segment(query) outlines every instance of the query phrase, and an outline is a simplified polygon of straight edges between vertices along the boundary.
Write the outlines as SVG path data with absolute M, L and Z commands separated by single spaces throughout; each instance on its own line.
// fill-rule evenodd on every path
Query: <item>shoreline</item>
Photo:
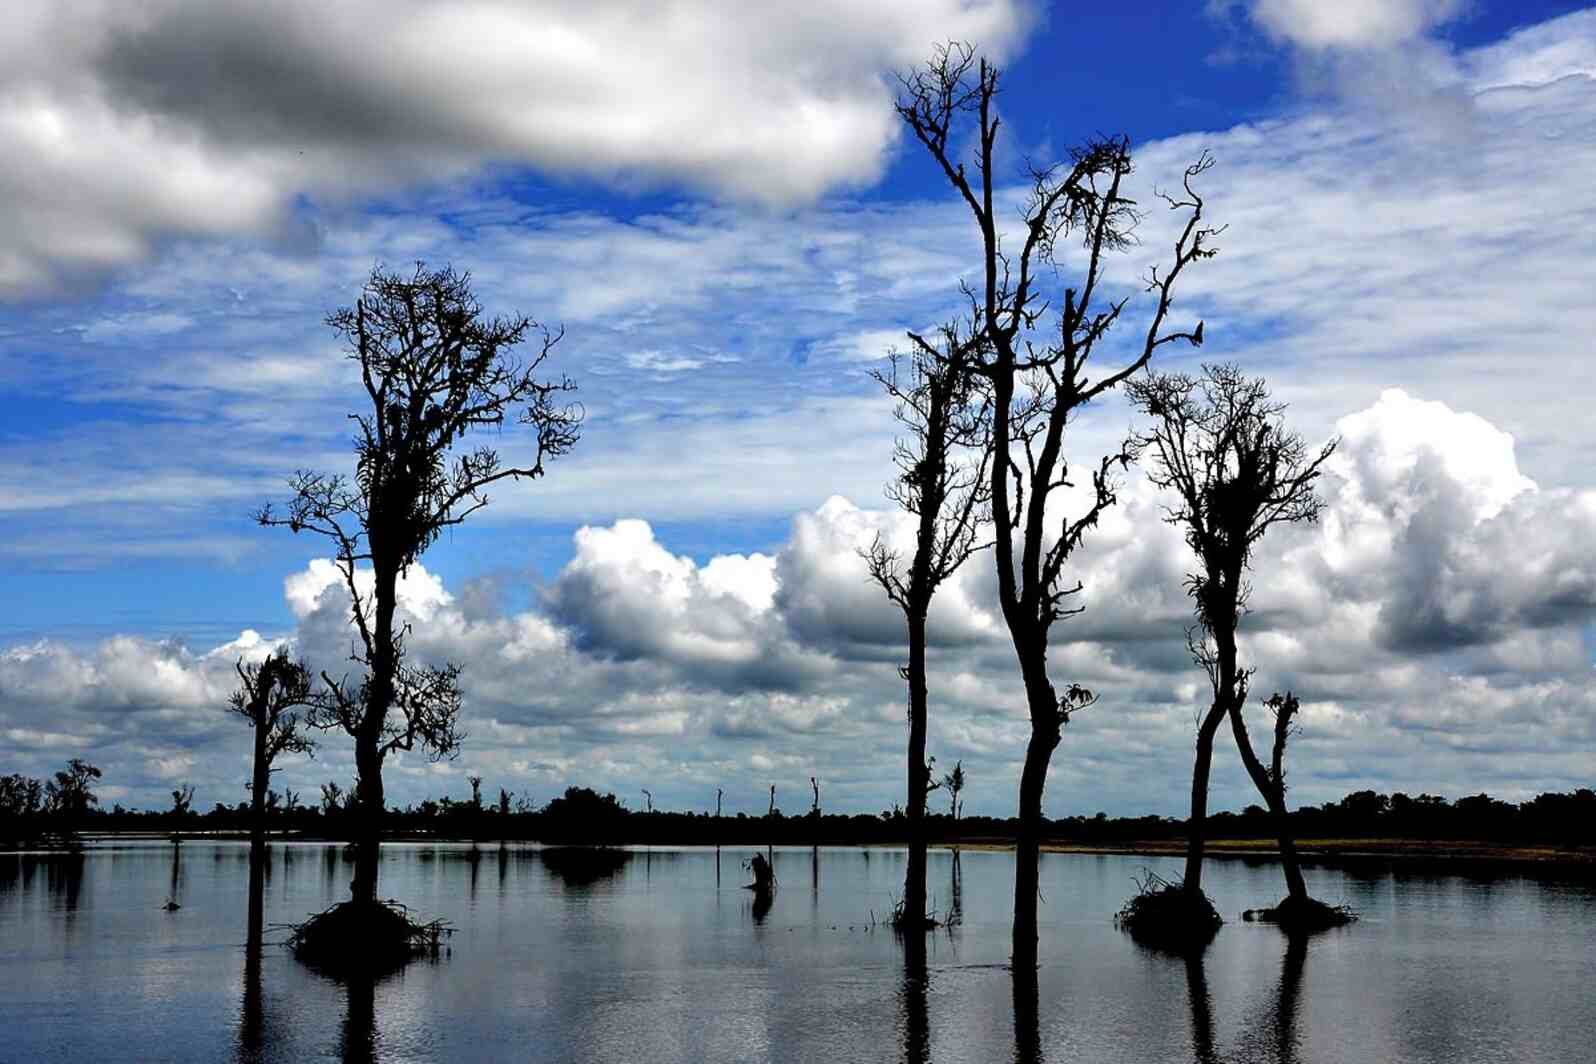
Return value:
M 1387 863 L 1408 866 L 1432 864 L 1460 868 L 1492 867 L 1526 872 L 1596 874 L 1596 848 L 1449 840 L 1421 840 L 1390 838 L 1307 838 L 1296 841 L 1299 853 L 1306 864 L 1339 866 L 1353 864 Z M 1089 856 L 1121 856 L 1184 859 L 1187 845 L 1180 838 L 1101 843 L 1052 840 L 1041 843 L 1041 853 Z M 1273 839 L 1219 839 L 1206 842 L 1206 857 L 1235 860 L 1274 861 L 1278 854 Z M 506 842 L 561 846 L 571 843 L 541 843 L 532 839 L 474 839 L 465 836 L 398 834 L 384 838 L 384 842 L 475 844 L 487 848 Z M 937 840 L 929 843 L 931 849 L 985 852 L 1012 852 L 1013 840 L 999 837 L 979 837 L 955 841 Z M 593 843 L 589 845 L 645 846 L 653 848 L 763 848 L 758 842 L 672 842 Z M 53 855 L 81 850 L 79 846 L 42 844 L 36 840 L 18 845 L 0 844 L 0 855 Z M 86 834 L 84 841 L 171 841 L 173 834 L 165 832 L 107 832 Z M 225 831 L 180 833 L 184 840 L 248 842 L 249 834 Z M 827 842 L 816 843 L 827 848 L 901 849 L 905 841 Z M 346 840 L 312 835 L 282 834 L 269 837 L 267 842 L 338 843 Z M 809 843 L 782 842 L 780 848 L 808 848 Z

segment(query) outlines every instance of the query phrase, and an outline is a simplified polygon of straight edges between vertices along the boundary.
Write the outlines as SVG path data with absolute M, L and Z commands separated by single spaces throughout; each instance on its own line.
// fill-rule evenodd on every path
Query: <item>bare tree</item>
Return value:
M 942 784 L 949 793 L 950 801 L 950 817 L 956 824 L 962 805 L 960 795 L 965 786 L 966 780 L 961 761 L 956 762 L 954 769 L 943 777 Z
M 902 76 L 897 111 L 969 208 L 981 233 L 982 253 L 977 282 L 963 286 L 971 319 L 983 340 L 979 373 L 991 390 L 991 495 L 999 598 L 1024 685 L 1031 730 L 1020 784 L 1013 942 L 1015 968 L 1034 967 L 1042 800 L 1048 764 L 1070 716 L 1094 702 L 1093 693 L 1074 682 L 1060 692 L 1048 674 L 1047 653 L 1053 622 L 1080 611 L 1069 604 L 1082 585 L 1066 580 L 1064 566 L 1104 510 L 1116 502 L 1115 467 L 1126 468 L 1133 457 L 1128 446 L 1088 468 L 1092 498 L 1078 514 L 1061 516 L 1056 492 L 1083 479 L 1064 456 L 1065 429 L 1078 411 L 1140 370 L 1159 347 L 1177 341 L 1201 344 L 1202 323 L 1185 332 L 1166 329 L 1176 281 L 1190 263 L 1216 254 L 1193 181 L 1213 164 L 1206 152 L 1186 170 L 1180 195 L 1164 197 L 1167 207 L 1185 216 L 1169 267 L 1150 271 L 1146 287 L 1155 299 L 1142 336 L 1126 350 L 1121 364 L 1093 377 L 1087 373 L 1095 347 L 1115 326 L 1130 299 L 1104 293 L 1107 256 L 1132 245 L 1140 211 L 1123 186 L 1133 167 L 1127 139 L 1095 139 L 1072 151 L 1065 162 L 1028 168 L 1029 193 L 1018 217 L 1019 248 L 1005 247 L 996 176 L 999 71 L 964 44 L 937 47 L 928 63 Z M 1067 267 L 1079 272 L 1056 308 L 1040 292 L 1041 276 Z M 1055 252 L 1073 242 L 1081 247 L 1076 261 L 1064 263 Z M 973 159 L 959 158 L 967 133 L 973 134 Z
M 321 809 L 324 817 L 343 811 L 346 807 L 349 798 L 336 781 L 329 781 L 321 785 Z
M 1286 787 L 1283 760 L 1288 739 L 1297 729 L 1295 718 L 1300 708 L 1299 700 L 1289 692 L 1283 696 L 1277 692 L 1265 703 L 1274 716 L 1273 739 L 1270 765 L 1265 767 L 1254 751 L 1239 707 L 1232 710 L 1230 716 L 1239 751 L 1249 775 L 1265 800 L 1276 825 L 1283 870 L 1287 885 L 1289 902 L 1299 905 L 1308 901 L 1308 894 L 1291 830 L 1285 801 Z
M 474 812 L 480 813 L 481 809 L 481 785 L 484 779 L 479 775 L 471 775 L 467 777 L 472 791 L 471 803 Z
M 187 816 L 190 811 L 195 794 L 194 785 L 185 783 L 171 792 L 173 803 L 172 816 L 179 820 Z
M 1138 438 L 1153 458 L 1148 474 L 1151 483 L 1174 494 L 1176 502 L 1166 509 L 1166 519 L 1181 528 L 1200 565 L 1185 584 L 1194 602 L 1196 622 L 1186 633 L 1191 654 L 1209 677 L 1212 700 L 1197 724 L 1184 888 L 1190 900 L 1200 896 L 1212 746 L 1219 724 L 1230 715 L 1246 765 L 1272 809 L 1283 809 L 1283 782 L 1278 788 L 1247 745 L 1242 713 L 1252 669 L 1238 665 L 1237 632 L 1251 589 L 1244 575 L 1251 567 L 1254 547 L 1273 525 L 1316 522 L 1323 508 L 1314 485 L 1338 441 L 1311 452 L 1300 437 L 1284 428 L 1284 404 L 1272 401 L 1263 379 L 1246 377 L 1235 365 L 1205 365 L 1200 375 L 1158 374 L 1131 381 L 1126 390 L 1135 407 L 1152 418 L 1152 427 Z M 1294 895 L 1302 882 L 1293 855 L 1286 863 Z M 1279 820 L 1283 857 L 1291 849 L 1286 824 Z
M 358 680 L 321 673 L 326 686 L 311 719 L 318 726 L 343 728 L 354 740 L 357 771 L 357 865 L 351 893 L 356 901 L 375 901 L 383 798 L 382 766 L 387 754 L 419 748 L 435 760 L 455 755 L 462 740 L 457 724 L 461 701 L 458 665 L 415 665 L 405 661 L 404 629 L 395 626 L 397 579 L 441 533 L 488 504 L 487 487 L 501 480 L 541 477 L 548 461 L 568 452 L 578 440 L 582 411 L 562 398 L 575 387 L 567 377 L 545 382 L 536 376 L 561 337 L 524 316 L 486 318 L 468 277 L 447 266 L 432 272 L 420 265 L 408 276 L 375 268 L 354 307 L 337 310 L 326 321 L 347 342 L 349 357 L 357 363 L 370 408 L 350 416 L 357 426 L 355 477 L 306 471 L 295 474 L 285 514 L 264 508 L 258 521 L 328 538 L 352 603 L 351 618 L 360 640 L 351 658 L 362 673 Z M 474 430 L 501 427 L 508 413 L 519 406 L 519 420 L 533 429 L 534 449 L 520 464 L 504 464 L 494 448 L 458 449 L 461 439 Z M 524 361 L 514 351 L 536 333 L 533 355 Z M 371 582 L 363 590 L 362 565 L 369 565 Z
M 926 750 L 928 721 L 927 626 L 930 604 L 938 588 L 979 548 L 978 524 L 985 516 L 989 499 L 990 423 L 986 388 L 972 370 L 981 363 L 982 332 L 944 324 L 935 342 L 910 331 L 911 352 L 906 358 L 894 351 L 887 370 L 871 374 L 895 402 L 894 416 L 907 432 L 896 441 L 893 460 L 899 475 L 887 486 L 887 496 L 916 520 L 914 555 L 906 562 L 879 534 L 865 553 L 870 574 L 905 615 L 909 662 L 899 670 L 908 685 L 907 809 L 909 853 L 898 927 L 921 930 L 931 925 L 926 910 L 926 795 L 936 787 Z
M 256 848 L 264 845 L 269 785 L 277 757 L 283 753 L 313 754 L 314 742 L 306 731 L 300 710 L 309 706 L 312 699 L 312 680 L 306 664 L 290 659 L 286 650 L 279 650 L 257 664 L 234 663 L 242 685 L 229 697 L 229 709 L 247 720 L 254 731 L 251 789 L 252 842 Z

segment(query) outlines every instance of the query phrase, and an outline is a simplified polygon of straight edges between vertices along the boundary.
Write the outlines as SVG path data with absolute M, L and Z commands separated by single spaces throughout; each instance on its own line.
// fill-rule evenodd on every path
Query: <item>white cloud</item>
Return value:
M 284 597 L 295 615 L 302 619 L 317 611 L 331 608 L 341 611 L 348 609 L 349 599 L 343 569 L 330 558 L 317 558 L 310 561 L 305 570 L 289 575 L 284 581 Z M 411 565 L 400 574 L 396 588 L 396 599 L 399 607 L 420 620 L 429 620 L 438 609 L 452 603 L 453 598 L 444 588 L 441 580 L 418 562 Z M 355 587 L 366 602 L 371 603 L 375 585 L 374 575 L 369 567 L 356 567 Z
M 1251 0 L 1247 5 L 1251 16 L 1265 32 L 1276 38 L 1307 49 L 1388 47 L 1410 40 L 1463 13 L 1467 8 L 1467 0 Z
M 1318 528 L 1272 531 L 1253 566 L 1254 597 L 1242 628 L 1244 661 L 1257 666 L 1256 694 L 1288 686 L 1304 698 L 1303 733 L 1290 751 L 1295 801 L 1322 802 L 1363 786 L 1460 794 L 1486 788 L 1508 797 L 1587 784 L 1596 733 L 1586 629 L 1596 618 L 1596 567 L 1583 547 L 1596 537 L 1596 492 L 1530 486 L 1519 471 L 1510 439 L 1486 419 L 1394 391 L 1339 421 L 1345 440 L 1323 488 L 1329 510 Z M 902 619 L 866 577 L 856 549 L 877 534 L 907 544 L 905 518 L 836 498 L 797 516 L 775 554 L 719 554 L 701 561 L 671 551 L 647 522 L 630 518 L 577 531 L 573 558 L 529 611 L 465 610 L 438 577 L 417 565 L 401 595 L 417 660 L 463 664 L 469 768 L 540 801 L 575 782 L 625 789 L 645 780 L 663 805 L 692 808 L 726 785 L 734 808 L 760 809 L 765 785 L 796 789 L 818 774 L 843 808 L 878 809 L 896 799 L 903 740 Z M 1050 660 L 1057 682 L 1085 681 L 1103 700 L 1070 724 L 1048 788 L 1051 813 L 1181 811 L 1192 729 L 1204 686 L 1183 645 L 1191 610 L 1180 577 L 1192 564 L 1177 531 L 1162 522 L 1159 495 L 1137 479 L 1076 558 L 1088 612 L 1058 624 Z M 249 630 L 208 652 L 120 635 L 84 650 L 49 641 L 0 650 L 0 732 L 18 748 L 17 770 L 42 772 L 65 757 L 85 752 L 139 803 L 163 804 L 172 779 L 198 782 L 203 803 L 241 796 L 248 735 L 222 712 L 237 657 L 255 658 L 281 641 Z M 962 759 L 975 782 L 971 811 L 1008 813 L 1027 731 L 1012 653 L 992 605 L 991 556 L 975 557 L 937 599 L 933 622 L 931 748 L 941 762 Z M 315 667 L 340 668 L 350 643 L 345 599 L 328 562 L 313 562 L 283 582 L 299 623 L 290 644 Z M 460 763 L 425 770 L 416 758 L 394 763 L 389 791 L 400 803 L 463 785 Z M 302 790 L 353 771 L 345 742 L 331 735 L 315 762 L 289 765 L 281 782 Z M 1234 807 L 1255 800 L 1233 757 L 1220 755 L 1214 801 Z
M 37 294 L 75 279 L 142 261 L 167 237 L 273 234 L 291 244 L 316 240 L 293 206 L 298 196 L 327 201 L 472 173 L 490 164 L 525 164 L 549 173 L 595 177 L 627 188 L 672 182 L 738 200 L 785 206 L 877 178 L 898 132 L 885 74 L 920 60 L 931 40 L 976 39 L 994 56 L 1013 51 L 1032 20 L 1019 0 L 937 0 L 911 5 L 847 0 L 724 4 L 703 0 L 621 6 L 550 1 L 414 0 L 336 4 L 286 0 L 266 8 L 240 0 L 70 4 L 25 0 L 0 32 L 0 155 L 14 162 L 0 176 L 0 298 Z

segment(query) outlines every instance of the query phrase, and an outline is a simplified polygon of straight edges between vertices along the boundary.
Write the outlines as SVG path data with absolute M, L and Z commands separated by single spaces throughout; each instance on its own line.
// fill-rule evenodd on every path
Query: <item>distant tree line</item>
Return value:
M 70 835 L 84 826 L 91 811 L 99 802 L 92 790 L 93 782 L 103 776 L 100 769 L 84 760 L 73 757 L 64 770 L 56 772 L 52 779 L 42 780 L 17 774 L 0 777 L 0 842 L 18 842 L 46 838 L 53 835 Z
M 630 809 L 612 794 L 574 786 L 541 806 L 502 787 L 495 801 L 483 801 L 479 786 L 470 799 L 431 798 L 389 811 L 389 830 L 400 835 L 483 841 L 512 840 L 560 844 L 813 845 L 904 844 L 915 834 L 906 811 L 897 805 L 880 813 L 783 815 L 779 810 L 758 815 Z M 1518 805 L 1481 794 L 1451 800 L 1430 794 L 1355 792 L 1337 801 L 1291 811 L 1292 830 L 1303 839 L 1376 839 L 1596 846 L 1596 790 L 1582 788 L 1568 793 L 1544 793 Z M 206 813 L 190 808 L 192 787 L 175 790 L 173 808 L 157 810 L 100 809 L 89 785 L 100 776 L 92 764 L 77 759 L 48 782 L 17 775 L 0 777 L 0 841 L 14 843 L 69 836 L 76 832 L 210 832 L 246 835 L 256 825 L 253 802 L 216 803 Z M 329 781 L 314 804 L 301 804 L 296 793 L 270 791 L 264 803 L 270 833 L 337 839 L 354 838 L 357 828 L 349 789 Z M 1112 817 L 1101 813 L 1044 820 L 1043 833 L 1048 842 L 1111 846 L 1187 838 L 1187 820 L 1162 816 Z M 1009 838 L 1017 827 L 1015 819 L 925 811 L 925 838 L 943 845 Z M 1270 811 L 1253 804 L 1240 812 L 1209 813 L 1205 835 L 1217 839 L 1271 839 L 1275 826 Z

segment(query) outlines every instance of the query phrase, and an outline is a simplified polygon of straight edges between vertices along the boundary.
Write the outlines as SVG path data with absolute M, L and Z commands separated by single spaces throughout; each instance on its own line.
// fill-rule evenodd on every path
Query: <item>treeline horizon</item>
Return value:
M 468 840 L 538 841 L 566 845 L 671 844 L 698 845 L 791 845 L 899 843 L 910 840 L 908 816 L 898 804 L 877 813 L 825 812 L 813 807 L 790 815 L 775 807 L 762 814 L 631 808 L 612 793 L 574 785 L 542 805 L 500 788 L 496 800 L 484 800 L 478 787 L 472 798 L 431 797 L 388 809 L 388 834 Z M 1451 799 L 1438 795 L 1359 790 L 1333 802 L 1296 807 L 1290 814 L 1293 831 L 1302 838 L 1353 838 L 1596 846 L 1596 789 L 1578 788 L 1568 792 L 1545 792 L 1518 804 L 1482 793 Z M 0 844 L 44 841 L 87 833 L 146 832 L 249 833 L 255 822 L 252 801 L 217 802 L 203 813 L 193 807 L 193 787 L 178 787 L 168 809 L 100 807 L 89 785 L 100 773 L 86 762 L 76 759 L 51 781 L 14 774 L 0 777 Z M 265 804 L 267 830 L 273 835 L 347 840 L 357 833 L 351 790 L 329 781 L 313 804 L 301 804 L 295 792 L 270 792 Z M 1051 843 L 1111 844 L 1186 839 L 1189 820 L 1164 815 L 1113 816 L 1100 812 L 1044 819 L 1044 838 Z M 928 842 L 950 843 L 1012 839 L 1017 818 L 926 811 Z M 1267 839 L 1273 830 L 1270 811 L 1256 805 L 1209 813 L 1204 834 L 1213 839 Z

